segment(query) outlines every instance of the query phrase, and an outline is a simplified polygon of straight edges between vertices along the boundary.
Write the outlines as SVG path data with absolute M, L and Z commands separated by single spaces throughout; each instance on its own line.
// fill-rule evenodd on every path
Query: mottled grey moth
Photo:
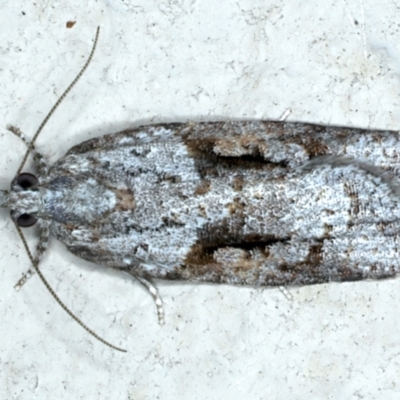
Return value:
M 163 320 L 162 302 L 151 279 L 178 280 L 260 286 L 308 285 L 333 281 L 349 281 L 392 277 L 399 272 L 400 191 L 398 183 L 400 143 L 398 132 L 367 130 L 276 121 L 244 121 L 158 124 L 142 126 L 88 140 L 73 147 L 49 169 L 33 143 L 48 117 L 32 140 L 25 140 L 36 161 L 37 175 L 21 172 L 26 156 L 9 190 L 0 192 L 0 206 L 11 209 L 11 216 L 18 228 L 39 224 L 41 236 L 36 254 L 30 258 L 36 269 L 51 234 L 64 243 L 69 251 L 82 259 L 130 273 L 149 289 L 156 301 L 160 319 Z M 23 137 L 18 128 L 10 127 L 14 133 Z

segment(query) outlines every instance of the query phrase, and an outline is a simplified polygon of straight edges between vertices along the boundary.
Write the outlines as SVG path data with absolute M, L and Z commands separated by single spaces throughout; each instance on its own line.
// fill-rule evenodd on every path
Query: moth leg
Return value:
M 16 136 L 21 139 L 30 150 L 33 156 L 34 162 L 37 169 L 38 169 L 39 175 L 44 176 L 48 173 L 48 169 L 47 164 L 44 157 L 41 153 L 37 151 L 33 143 L 30 142 L 30 141 L 23 133 L 18 127 L 11 125 L 7 125 L 7 127 L 6 128 Z
M 292 109 L 286 109 L 284 113 L 283 113 L 279 119 L 279 121 L 286 121 L 286 120 L 290 115 L 292 113 Z
M 165 323 L 165 315 L 162 298 L 160 296 L 156 287 L 148 280 L 147 279 L 129 272 L 132 276 L 140 282 L 149 292 L 153 298 L 154 301 L 156 305 L 158 317 L 159 324 L 162 325 Z
M 34 259 L 32 255 L 29 251 L 28 255 L 32 263 L 39 263 L 43 255 L 47 249 L 49 241 L 49 222 L 43 220 L 39 222 L 40 230 L 40 234 L 39 241 L 36 247 L 36 252 Z M 18 282 L 14 286 L 14 290 L 19 291 L 22 287 L 36 272 L 34 268 L 30 268 L 26 273 L 25 272 Z
M 29 268 L 29 270 L 25 273 L 23 275 L 20 279 L 14 286 L 15 291 L 19 291 L 26 282 L 34 275 L 35 271 L 33 268 Z
M 293 300 L 293 296 L 289 290 L 288 291 L 287 287 L 283 286 L 279 286 L 279 289 L 281 293 L 285 296 L 288 301 L 292 302 Z

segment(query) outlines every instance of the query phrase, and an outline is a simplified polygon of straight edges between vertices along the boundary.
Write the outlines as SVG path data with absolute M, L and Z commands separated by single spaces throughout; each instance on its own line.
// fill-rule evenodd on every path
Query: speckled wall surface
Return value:
M 18 126 L 31 137 L 50 108 L 79 70 L 90 51 L 97 25 L 102 26 L 98 47 L 88 71 L 45 128 L 36 145 L 53 163 L 73 145 L 90 138 L 143 123 L 167 121 L 242 119 L 278 119 L 289 109 L 288 120 L 367 128 L 400 129 L 400 59 L 399 6 L 394 2 L 307 1 L 302 4 L 296 1 L 121 1 L 0 1 L 0 113 L 3 127 L 0 131 L 0 186 L 7 189 L 25 150 L 24 145 L 4 128 L 9 122 Z M 0 256 L 0 398 L 5 399 L 160 399 L 164 400 L 189 399 L 399 399 L 400 327 L 399 319 L 400 279 L 288 288 L 286 294 L 279 290 L 157 282 L 166 307 L 166 326 L 158 326 L 153 301 L 141 286 L 126 276 L 85 262 L 69 254 L 62 245 L 53 240 L 41 267 L 61 298 L 97 333 L 128 350 L 127 354 L 118 353 L 95 341 L 60 309 L 35 275 L 18 293 L 12 288 L 30 264 L 6 210 L 0 210 L 1 251 Z M 35 241 L 35 230 L 31 230 L 31 246 Z M 68 29 L 68 21 L 77 22 Z

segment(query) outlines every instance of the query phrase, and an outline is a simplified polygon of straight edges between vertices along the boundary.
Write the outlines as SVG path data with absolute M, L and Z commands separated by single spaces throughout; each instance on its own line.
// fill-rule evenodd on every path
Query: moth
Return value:
M 11 183 L 11 190 L 0 191 L 0 205 L 11 210 L 11 217 L 19 229 L 39 224 L 41 235 L 36 254 L 30 258 L 37 271 L 40 258 L 45 251 L 50 234 L 62 242 L 70 252 L 85 260 L 129 273 L 147 287 L 155 299 L 161 322 L 163 318 L 162 302 L 151 280 L 159 279 L 257 286 L 289 286 L 393 277 L 399 272 L 400 190 L 398 180 L 400 149 L 399 132 L 367 130 L 277 121 L 228 121 L 145 125 L 91 139 L 73 147 L 50 168 L 35 148 L 33 140 L 24 139 L 36 163 L 37 174 L 19 171 Z M 11 131 L 24 138 L 18 128 L 10 127 Z M 111 345 L 86 328 L 106 344 Z

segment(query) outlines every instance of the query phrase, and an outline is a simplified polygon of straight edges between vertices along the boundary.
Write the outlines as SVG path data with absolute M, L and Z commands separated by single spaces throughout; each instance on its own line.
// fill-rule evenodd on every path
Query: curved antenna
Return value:
M 81 77 L 89 65 L 92 59 L 98 40 L 99 35 L 100 27 L 97 27 L 96 33 L 94 41 L 91 52 L 88 59 L 84 65 L 81 70 L 72 82 L 67 88 L 54 105 L 44 119 L 37 130 L 30 143 L 22 161 L 18 169 L 17 176 L 21 171 L 25 164 L 31 150 L 37 138 L 44 127 L 52 115 L 67 95 Z
M 15 223 L 18 232 L 32 265 L 43 283 L 47 289 L 56 301 L 70 317 L 74 320 L 91 335 L 99 341 L 109 347 L 121 352 L 125 352 L 127 351 L 114 345 L 102 338 L 86 325 L 74 314 L 67 307 L 61 300 L 50 285 L 42 273 L 39 268 L 39 261 L 45 249 L 46 248 L 42 248 L 42 242 L 47 240 L 49 234 L 48 229 L 48 224 L 44 227 L 42 227 L 42 232 L 41 239 L 38 246 L 38 253 L 34 259 L 25 238 L 19 226 Z M 99 35 L 100 28 L 98 26 L 96 33 L 92 49 L 88 59 L 83 67 L 75 78 L 54 105 L 42 122 L 31 141 L 28 142 L 24 137 L 19 129 L 11 126 L 10 125 L 9 130 L 18 136 L 27 144 L 28 148 L 22 161 L 18 169 L 17 175 L 20 173 L 31 151 L 36 152 L 34 144 L 38 136 L 49 119 L 63 100 L 81 77 L 90 63 L 96 47 Z
M 67 307 L 61 300 L 50 285 L 40 270 L 38 265 L 41 254 L 36 258 L 34 259 L 30 250 L 28 246 L 25 238 L 19 226 L 15 222 L 15 225 L 22 241 L 29 258 L 38 275 L 45 286 L 50 293 L 56 301 L 70 317 L 74 320 L 84 329 L 91 335 L 99 341 L 109 347 L 122 352 L 127 352 L 126 350 L 118 347 L 114 345 L 102 338 L 91 329 L 87 326 L 74 314 Z

